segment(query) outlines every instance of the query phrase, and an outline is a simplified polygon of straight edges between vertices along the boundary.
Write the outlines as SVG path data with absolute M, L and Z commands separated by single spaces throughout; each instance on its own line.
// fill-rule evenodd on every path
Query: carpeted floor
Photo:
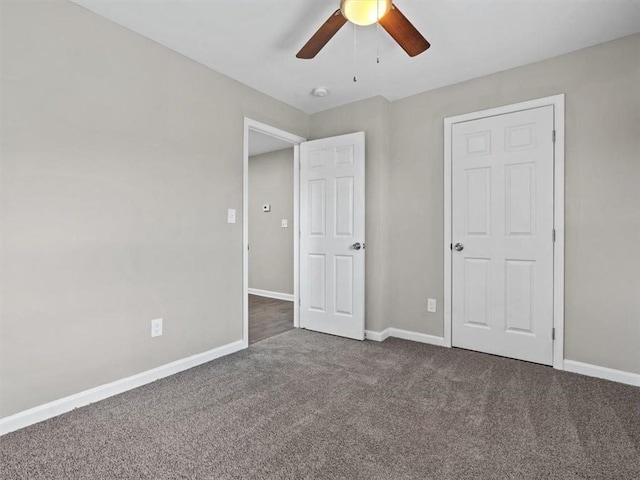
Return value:
M 640 478 L 640 389 L 483 354 L 392 339 L 382 343 L 353 341 L 295 329 L 253 345 L 247 350 L 2 437 L 0 441 L 1 479 L 370 479 L 596 479 L 619 480 Z
M 249 344 L 253 344 L 292 329 L 294 328 L 294 306 L 293 302 L 263 297 L 255 295 L 249 295 Z

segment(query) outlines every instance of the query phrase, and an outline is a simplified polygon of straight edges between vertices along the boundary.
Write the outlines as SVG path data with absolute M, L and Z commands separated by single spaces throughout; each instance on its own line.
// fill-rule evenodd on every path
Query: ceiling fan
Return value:
M 357 25 L 370 25 L 378 22 L 405 51 L 409 56 L 413 57 L 423 52 L 429 48 L 430 44 L 392 2 L 392 0 L 341 0 L 340 6 L 318 30 L 296 55 L 297 58 L 306 59 L 314 58 L 319 52 L 342 27 L 348 20 Z

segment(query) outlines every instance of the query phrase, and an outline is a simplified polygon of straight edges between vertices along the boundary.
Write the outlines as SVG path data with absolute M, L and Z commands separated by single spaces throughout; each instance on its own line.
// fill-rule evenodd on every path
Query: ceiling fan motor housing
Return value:
M 357 25 L 365 26 L 373 24 L 379 21 L 391 8 L 392 4 L 392 0 L 341 0 L 340 6 L 340 10 L 343 16 L 351 22 Z

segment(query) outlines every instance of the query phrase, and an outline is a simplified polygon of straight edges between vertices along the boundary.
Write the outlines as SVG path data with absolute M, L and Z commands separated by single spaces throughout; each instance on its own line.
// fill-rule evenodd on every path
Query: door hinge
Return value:
M 552 231 L 552 240 L 555 244 L 556 240 L 556 231 L 554 228 Z
M 552 328 L 552 340 L 555 340 L 555 328 Z
M 453 250 L 453 245 L 451 242 L 450 246 L 450 250 Z
M 556 141 L 556 132 L 555 128 L 552 132 L 552 141 L 555 145 Z

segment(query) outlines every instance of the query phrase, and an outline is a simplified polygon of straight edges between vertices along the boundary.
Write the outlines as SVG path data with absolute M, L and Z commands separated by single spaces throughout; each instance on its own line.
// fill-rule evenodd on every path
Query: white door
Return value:
M 300 149 L 300 326 L 307 329 L 362 340 L 364 339 L 365 269 L 365 139 L 364 132 L 301 143 Z
M 452 345 L 548 365 L 552 365 L 553 291 L 553 172 L 554 168 L 553 107 L 549 106 L 454 124 L 452 132 L 452 263 Z

